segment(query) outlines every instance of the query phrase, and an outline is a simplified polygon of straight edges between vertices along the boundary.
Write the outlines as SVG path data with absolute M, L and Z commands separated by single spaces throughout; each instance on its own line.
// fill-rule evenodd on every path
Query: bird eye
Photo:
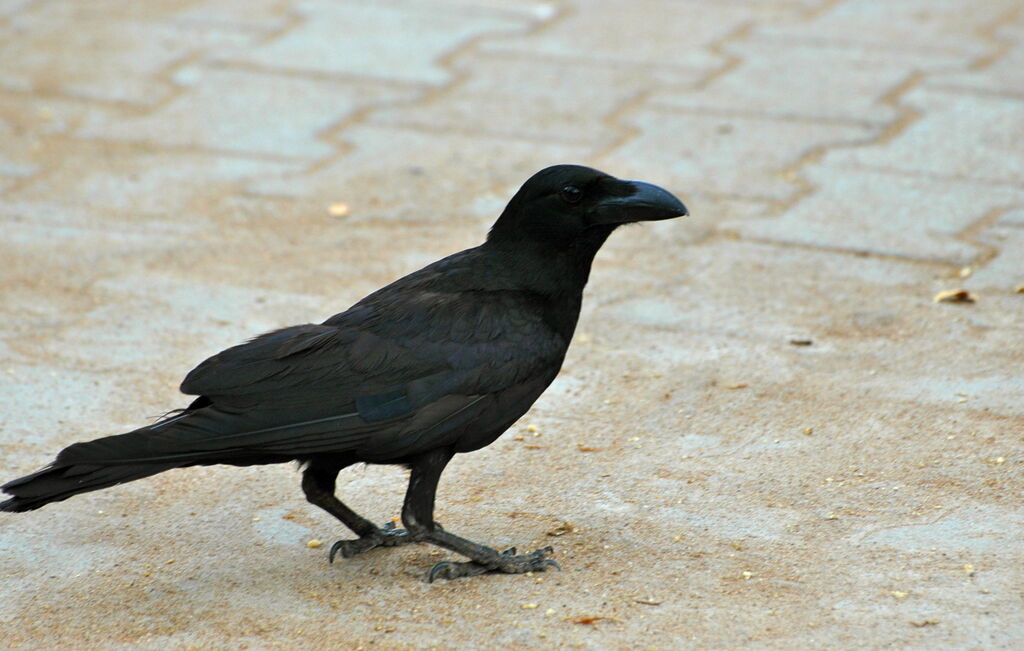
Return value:
M 567 185 L 561 189 L 560 194 L 561 198 L 568 203 L 573 204 L 579 202 L 582 197 L 582 192 L 576 186 Z

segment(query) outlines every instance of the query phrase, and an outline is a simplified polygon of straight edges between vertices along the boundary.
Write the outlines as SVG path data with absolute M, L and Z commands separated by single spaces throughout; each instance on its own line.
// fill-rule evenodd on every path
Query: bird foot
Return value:
M 329 553 L 329 562 L 333 563 L 336 555 L 340 554 L 342 558 L 349 558 L 377 547 L 389 547 L 407 543 L 413 541 L 406 530 L 396 528 L 395 521 L 390 521 L 372 534 L 355 539 L 336 541 L 332 546 Z
M 501 552 L 496 559 L 484 563 L 478 562 L 442 562 L 435 565 L 429 572 L 427 578 L 428 582 L 432 582 L 436 579 L 441 578 L 448 580 L 464 577 L 468 577 L 490 572 L 510 573 L 514 574 L 545 571 L 549 568 L 561 569 L 559 563 L 547 557 L 553 553 L 553 548 L 548 546 L 528 554 L 517 555 L 514 547 Z

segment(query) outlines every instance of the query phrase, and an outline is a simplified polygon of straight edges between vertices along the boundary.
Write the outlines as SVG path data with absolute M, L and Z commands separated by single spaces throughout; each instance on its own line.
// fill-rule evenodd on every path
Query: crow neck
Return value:
M 496 251 L 506 270 L 514 276 L 515 283 L 524 290 L 540 294 L 550 299 L 579 298 L 589 278 L 592 263 L 597 252 L 613 230 L 615 226 L 589 227 L 567 244 L 523 239 L 489 239 L 484 246 Z

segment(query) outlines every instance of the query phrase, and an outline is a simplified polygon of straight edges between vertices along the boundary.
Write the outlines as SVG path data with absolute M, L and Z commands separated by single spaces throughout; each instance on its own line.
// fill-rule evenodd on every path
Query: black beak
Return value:
M 643 221 L 654 221 L 674 218 L 689 215 L 688 210 L 680 200 L 668 191 L 655 185 L 638 181 L 622 181 L 624 185 L 632 186 L 633 190 L 632 194 L 604 199 L 594 206 L 593 213 L 594 222 L 601 224 L 619 224 Z

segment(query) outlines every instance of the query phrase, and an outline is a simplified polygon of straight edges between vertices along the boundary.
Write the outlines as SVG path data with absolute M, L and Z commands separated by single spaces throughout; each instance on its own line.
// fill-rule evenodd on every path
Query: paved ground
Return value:
M 456 460 L 442 482 L 439 517 L 451 530 L 501 546 L 554 544 L 564 572 L 529 577 L 490 576 L 429 586 L 421 574 L 444 555 L 425 547 L 383 551 L 331 566 L 310 540 L 332 541 L 346 532 L 302 499 L 294 467 L 189 469 L 0 519 L 0 640 L 20 648 L 357 647 L 809 648 L 814 647 L 1020 648 L 1024 641 L 1024 452 L 1024 153 L 1024 11 L 1019 0 L 782 0 L 585 2 L 238 0 L 103 2 L 7 0 L 0 4 L 0 357 L 0 451 L 7 480 L 34 469 L 72 441 L 126 430 L 184 402 L 174 387 L 206 355 L 272 327 L 324 319 L 378 286 L 445 254 L 477 243 L 514 189 L 534 170 L 555 162 L 582 162 L 670 187 L 692 207 L 690 220 L 633 227 L 615 235 L 597 261 L 577 338 L 560 379 L 525 418 L 489 449 Z M 346 470 L 339 491 L 380 521 L 397 515 L 404 473 L 391 467 Z M 936 293 L 963 288 L 977 296 L 974 303 L 936 303 Z

